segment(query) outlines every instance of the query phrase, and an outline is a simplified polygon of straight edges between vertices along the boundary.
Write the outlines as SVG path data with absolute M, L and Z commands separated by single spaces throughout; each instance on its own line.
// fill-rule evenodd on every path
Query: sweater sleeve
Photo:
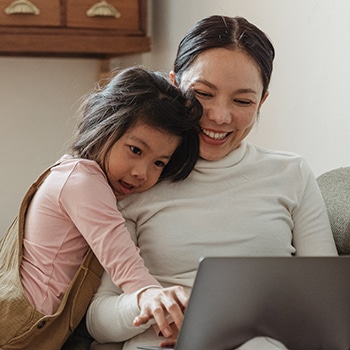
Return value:
M 299 195 L 300 199 L 299 205 L 292 214 L 294 223 L 293 234 L 293 242 L 298 256 L 309 256 L 316 255 L 333 256 L 338 255 L 335 244 L 325 204 L 316 180 L 312 172 L 307 163 L 303 160 L 300 164 L 300 169 L 303 187 L 301 186 Z
M 108 183 L 104 174 L 96 163 L 90 161 L 89 165 L 78 163 L 68 178 L 62 190 L 60 197 L 60 204 L 62 209 L 70 218 L 78 230 L 92 249 L 101 264 L 111 277 L 114 284 L 122 288 L 125 293 L 132 293 L 147 286 L 159 286 L 157 280 L 150 275 L 139 253 L 139 250 L 131 239 L 130 235 L 125 225 L 125 221 L 117 208 L 116 199 L 112 190 Z
M 123 294 L 122 290 L 115 286 L 106 272 L 102 277 L 101 284 L 88 309 L 86 316 L 86 322 L 88 330 L 92 337 L 101 343 L 114 342 L 121 342 L 131 338 L 143 332 L 150 327 L 152 322 L 137 327 L 133 326 L 133 321 L 135 317 L 139 315 L 139 309 L 137 303 L 137 295 L 140 291 L 129 294 Z

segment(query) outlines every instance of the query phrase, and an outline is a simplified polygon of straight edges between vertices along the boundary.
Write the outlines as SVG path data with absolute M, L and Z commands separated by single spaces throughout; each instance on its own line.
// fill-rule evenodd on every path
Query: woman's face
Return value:
M 240 50 L 230 50 L 222 48 L 216 48 L 205 51 L 198 56 L 190 67 L 182 75 L 180 87 L 183 91 L 194 90 L 196 96 L 203 108 L 203 113 L 200 123 L 201 130 L 200 137 L 200 156 L 205 159 L 211 161 L 219 160 L 238 147 L 243 139 L 249 134 L 257 117 L 259 109 L 266 98 L 267 94 L 262 98 L 263 85 L 261 75 L 257 64 L 247 54 Z

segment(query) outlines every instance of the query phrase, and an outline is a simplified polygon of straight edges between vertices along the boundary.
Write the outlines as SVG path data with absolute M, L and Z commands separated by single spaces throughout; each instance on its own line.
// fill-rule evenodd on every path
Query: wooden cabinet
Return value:
M 29 0 L 0 0 L 0 55 L 23 55 L 101 57 L 106 58 L 126 54 L 145 52 L 150 50 L 150 39 L 146 34 L 147 0 Z

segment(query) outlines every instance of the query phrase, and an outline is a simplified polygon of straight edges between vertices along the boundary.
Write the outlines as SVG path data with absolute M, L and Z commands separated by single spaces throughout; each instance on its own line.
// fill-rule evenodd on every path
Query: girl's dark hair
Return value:
M 80 108 L 80 118 L 75 139 L 72 144 L 71 151 L 74 156 L 93 160 L 97 162 L 105 172 L 106 159 L 112 147 L 128 129 L 134 126 L 138 121 L 170 134 L 180 136 L 180 143 L 162 173 L 160 179 L 170 178 L 174 181 L 185 179 L 194 167 L 199 154 L 198 123 L 202 113 L 201 105 L 192 95 L 184 96 L 180 90 L 171 84 L 161 73 L 152 71 L 139 67 L 132 67 L 120 71 L 104 88 L 98 88 L 87 97 Z
M 226 48 L 232 50 L 240 49 L 250 56 L 258 65 L 261 73 L 263 85 L 263 91 L 262 96 L 264 96 L 268 88 L 270 81 L 273 68 L 273 62 L 275 54 L 274 48 L 271 42 L 264 32 L 244 18 L 240 17 L 231 17 L 215 15 L 200 20 L 185 36 L 180 43 L 178 49 L 176 58 L 174 64 L 174 70 L 177 84 L 180 85 L 182 73 L 188 69 L 199 54 L 209 49 L 216 48 Z

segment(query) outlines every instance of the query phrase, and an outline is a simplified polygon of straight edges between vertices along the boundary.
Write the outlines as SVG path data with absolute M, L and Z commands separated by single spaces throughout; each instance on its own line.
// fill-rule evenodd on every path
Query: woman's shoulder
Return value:
M 293 166 L 302 166 L 309 167 L 305 158 L 305 157 L 295 152 L 290 151 L 273 149 L 259 146 L 254 144 L 249 143 L 247 146 L 247 152 L 250 158 L 254 161 L 259 161 L 274 164 L 281 164 Z
M 302 160 L 305 158 L 304 157 L 297 153 L 289 151 L 284 150 L 280 150 L 268 148 L 256 145 L 252 143 L 247 143 L 247 148 L 252 152 L 254 152 L 262 157 L 265 157 L 275 159 L 281 159 L 290 160 L 294 159 L 298 160 Z
M 277 172 L 286 172 L 292 175 L 298 174 L 304 177 L 314 176 L 311 168 L 306 159 L 301 155 L 297 153 L 289 151 L 272 149 L 259 146 L 252 144 L 248 145 L 249 152 L 251 155 L 251 159 L 258 167 L 260 163 L 260 168 L 268 168 L 272 171 Z

